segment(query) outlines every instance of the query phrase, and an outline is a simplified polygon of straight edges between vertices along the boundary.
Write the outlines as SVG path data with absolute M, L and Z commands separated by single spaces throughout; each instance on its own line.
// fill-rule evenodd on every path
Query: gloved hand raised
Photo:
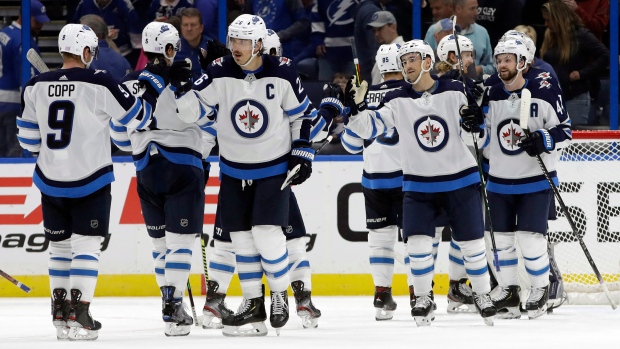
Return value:
M 333 116 L 334 118 L 340 116 L 343 112 L 344 108 L 343 104 L 345 100 L 344 97 L 344 93 L 341 88 L 340 85 L 332 83 L 325 83 L 323 87 L 322 99 L 320 104 L 320 108 L 326 107 L 332 111 L 334 115 Z
M 150 62 L 149 62 L 138 78 L 141 87 L 145 87 L 148 92 L 155 97 L 159 96 L 170 82 L 170 69 L 165 60 L 157 58 Z
M 534 157 L 543 153 L 548 153 L 555 148 L 555 142 L 551 134 L 545 129 L 540 129 L 532 132 L 519 143 L 517 145 L 526 151 L 529 156 Z
M 183 61 L 178 61 L 173 63 L 170 68 L 170 80 L 171 90 L 174 91 L 177 97 L 187 92 L 192 89 L 192 81 L 193 83 L 191 61 L 188 57 Z
M 357 84 L 357 80 L 356 76 L 352 76 L 348 82 L 345 89 L 345 106 L 350 108 L 350 114 L 353 116 L 366 109 L 367 107 L 366 99 L 368 91 L 368 85 L 366 81 L 362 81 L 358 87 Z
M 484 128 L 485 122 L 485 118 L 481 108 L 476 104 L 472 104 L 468 105 L 464 105 L 459 109 L 459 113 L 461 117 L 461 126 L 466 132 L 475 133 L 480 132 Z
M 201 67 L 203 71 L 207 69 L 208 65 L 218 58 L 228 55 L 230 52 L 223 43 L 215 39 L 207 41 L 207 50 L 201 49 L 201 53 L 199 56 Z

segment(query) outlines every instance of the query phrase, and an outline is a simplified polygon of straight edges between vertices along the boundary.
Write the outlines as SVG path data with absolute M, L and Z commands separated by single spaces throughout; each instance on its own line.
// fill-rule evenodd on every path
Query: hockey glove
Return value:
M 345 106 L 350 108 L 350 115 L 353 116 L 366 109 L 367 107 L 366 99 L 368 91 L 368 85 L 366 81 L 362 81 L 358 87 L 357 84 L 357 80 L 356 76 L 352 76 L 350 80 L 349 80 L 345 89 Z
M 187 57 L 184 61 L 178 61 L 173 63 L 170 68 L 170 80 L 171 90 L 175 92 L 175 96 L 178 97 L 191 90 L 193 85 L 191 62 Z
M 518 142 L 518 146 L 525 150 L 529 156 L 534 157 L 543 153 L 548 153 L 555 148 L 555 143 L 553 138 L 549 132 L 545 129 L 539 129 L 539 130 L 532 132 L 519 143 Z
M 294 176 L 291 182 L 292 185 L 298 185 L 304 182 L 311 176 L 312 170 L 312 162 L 314 158 L 315 152 L 311 147 L 310 142 L 303 140 L 298 140 L 293 142 L 291 153 L 288 164 L 288 170 L 291 171 L 298 165 L 300 166 L 296 176 Z
M 156 58 L 156 59 L 149 63 L 141 73 L 138 78 L 140 85 L 146 87 L 147 92 L 151 93 L 154 97 L 158 97 L 163 91 L 169 83 L 170 79 L 170 68 L 165 61 Z
M 199 56 L 201 67 L 203 71 L 207 69 L 208 65 L 218 58 L 228 55 L 230 52 L 223 43 L 215 39 L 207 42 L 207 46 L 206 50 L 201 49 L 201 53 Z
M 338 84 L 330 83 L 326 83 L 323 87 L 322 99 L 320 104 L 320 108 L 324 107 L 328 109 L 332 112 L 334 118 L 339 116 L 343 113 L 344 109 L 344 93 L 341 88 Z
M 467 132 L 472 133 L 481 132 L 485 125 L 485 120 L 484 115 L 481 108 L 475 104 L 471 104 L 467 106 L 463 105 L 459 110 L 459 113 L 461 117 L 461 127 Z
M 204 172 L 204 185 L 206 186 L 208 182 L 210 170 L 210 163 L 205 160 L 207 159 L 203 159 L 202 164 Z
M 482 81 L 477 81 L 470 78 L 465 78 L 468 92 L 474 100 L 478 100 L 482 97 L 484 93 L 484 89 L 480 86 L 478 85 L 482 83 Z

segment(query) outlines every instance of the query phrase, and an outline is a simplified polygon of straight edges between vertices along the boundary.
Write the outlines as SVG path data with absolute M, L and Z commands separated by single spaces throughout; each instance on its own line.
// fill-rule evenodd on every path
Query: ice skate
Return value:
M 67 326 L 67 322 L 71 307 L 70 301 L 66 299 L 67 292 L 63 289 L 59 288 L 53 290 L 52 295 L 51 311 L 53 324 L 56 329 L 57 340 L 64 340 L 68 339 L 69 327 Z
M 418 326 L 429 326 L 434 318 L 434 314 L 435 304 L 430 295 L 426 295 L 424 296 L 417 296 L 415 300 L 415 304 L 411 311 L 411 314 L 415 321 Z
M 516 285 L 511 285 L 505 288 L 498 286 L 497 291 L 491 292 L 491 299 L 497 310 L 497 319 L 519 319 L 521 316 L 521 312 L 519 308 L 520 302 L 520 286 Z
M 525 307 L 528 313 L 528 318 L 533 319 L 537 318 L 545 314 L 547 310 L 547 304 L 549 296 L 548 290 L 548 286 L 540 288 L 532 288 Z
M 207 283 L 207 292 L 206 301 L 203 310 L 204 317 L 201 325 L 203 329 L 223 329 L 222 320 L 223 318 L 234 315 L 233 314 L 232 310 L 228 309 L 224 300 L 227 294 L 217 292 L 219 285 L 216 281 L 210 280 Z
M 466 313 L 470 313 L 474 314 L 478 312 L 474 304 L 473 295 L 471 288 L 467 283 L 467 279 L 463 278 L 458 281 L 454 280 L 450 280 L 450 283 L 448 295 L 448 303 L 447 312 L 450 314 Z
M 304 290 L 304 283 L 301 281 L 294 281 L 290 284 L 293 290 L 296 306 L 297 315 L 302 319 L 302 326 L 305 328 L 318 328 L 318 319 L 321 315 L 320 310 L 315 307 L 312 302 L 311 297 L 311 291 Z
M 497 311 L 492 301 L 489 293 L 479 295 L 474 293 L 473 292 L 473 296 L 476 308 L 477 308 L 485 323 L 489 326 L 494 326 L 494 316 L 496 315 Z
M 397 303 L 395 303 L 392 297 L 392 292 L 391 287 L 376 286 L 375 289 L 374 301 L 373 304 L 376 309 L 376 313 L 375 318 L 378 321 L 390 320 L 393 318 L 393 314 L 397 307 Z
M 232 337 L 247 336 L 266 336 L 268 332 L 265 323 L 267 317 L 264 302 L 264 286 L 263 289 L 263 296 L 251 299 L 243 299 L 236 313 L 226 318 L 222 318 L 223 330 L 223 335 Z M 251 328 L 242 328 L 240 327 L 250 324 Z
M 288 299 L 287 291 L 275 292 L 271 291 L 270 323 L 272 327 L 276 329 L 276 333 L 279 337 L 280 333 L 280 328 L 284 326 L 287 322 L 289 318 L 289 314 Z
M 102 327 L 101 323 L 93 319 L 89 311 L 90 302 L 86 302 L 80 301 L 82 294 L 80 290 L 76 289 L 71 289 L 71 307 L 67 322 L 67 326 L 69 327 L 68 335 L 68 339 L 73 341 L 76 340 L 86 340 L 90 341 L 98 339 L 98 332 Z
M 162 318 L 165 323 L 165 327 L 164 332 L 166 336 L 187 336 L 191 330 L 191 325 L 193 325 L 193 319 L 187 312 L 182 299 L 174 299 L 175 286 L 161 286 L 162 298 Z

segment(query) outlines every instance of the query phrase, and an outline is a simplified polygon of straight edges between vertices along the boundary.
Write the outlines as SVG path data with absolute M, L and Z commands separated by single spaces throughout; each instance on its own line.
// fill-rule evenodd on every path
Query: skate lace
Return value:
M 472 296 L 473 293 L 470 287 L 465 283 L 459 283 L 459 284 L 458 288 L 461 293 L 466 296 Z
M 500 292 L 496 297 L 495 300 L 497 301 L 506 299 L 510 293 L 508 289 L 506 288 L 502 288 Z
M 483 309 L 494 306 L 489 295 L 487 294 L 483 294 L 481 295 L 476 295 L 474 296 L 475 300 L 478 305 L 480 309 Z
M 251 304 L 250 300 L 243 298 L 241 303 L 238 308 L 237 313 L 238 314 L 240 314 L 247 311 L 250 308 Z
M 540 300 L 544 295 L 545 291 L 544 288 L 533 288 L 528 298 L 528 303 L 531 302 L 536 302 Z
M 284 312 L 288 307 L 281 292 L 275 292 L 272 294 L 272 298 L 273 314 L 275 315 L 279 315 L 284 314 Z
M 419 296 L 421 297 L 416 297 L 416 303 L 414 307 L 415 308 L 424 308 L 428 307 L 431 303 L 431 298 L 428 296 Z

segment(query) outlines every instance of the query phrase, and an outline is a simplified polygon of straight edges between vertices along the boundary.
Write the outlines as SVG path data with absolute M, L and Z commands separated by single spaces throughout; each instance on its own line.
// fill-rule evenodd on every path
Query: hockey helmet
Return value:
M 232 52 L 232 48 L 230 42 L 230 38 L 248 39 L 252 41 L 252 45 L 253 49 L 257 47 L 259 40 L 264 43 L 267 34 L 267 30 L 263 19 L 259 16 L 247 14 L 243 14 L 238 17 L 232 22 L 228 28 L 227 42 L 227 46 Z
M 529 36 L 522 32 L 515 30 L 509 30 L 501 37 L 499 41 L 502 42 L 511 39 L 519 39 L 523 40 L 526 46 L 528 53 L 527 63 L 530 64 L 532 63 L 534 58 L 535 58 L 536 46 L 533 40 Z
M 427 42 L 423 40 L 416 39 L 403 43 L 399 49 L 398 54 L 398 59 L 402 68 L 402 57 L 409 53 L 419 53 L 424 60 L 427 56 L 431 58 L 431 66 L 433 66 L 435 62 L 435 55 L 432 48 Z
M 391 72 L 400 72 L 401 68 L 399 62 L 399 50 L 401 46 L 400 44 L 391 44 L 387 45 L 385 44 L 380 46 L 377 52 L 376 56 L 376 60 L 380 73 L 383 74 Z
M 271 54 L 271 49 L 275 49 L 276 54 L 274 55 L 278 56 L 282 56 L 282 47 L 280 42 L 279 37 L 275 31 L 271 29 L 267 29 L 267 34 L 264 41 L 263 45 L 267 54 Z
M 181 44 L 179 34 L 176 28 L 171 24 L 160 22 L 150 22 L 144 29 L 142 35 L 142 43 L 144 51 L 152 53 L 161 54 L 169 60 L 173 60 L 177 52 L 179 52 Z M 174 48 L 174 54 L 170 57 L 166 55 L 166 47 L 170 44 Z
M 518 68 L 521 61 L 527 62 L 529 56 L 529 52 L 525 44 L 524 40 L 520 39 L 509 39 L 504 41 L 499 42 L 496 47 L 494 53 L 494 57 L 503 54 L 513 54 L 516 56 L 517 66 L 518 71 L 525 69 L 526 65 L 524 64 L 522 68 Z
M 457 53 L 457 49 L 456 47 L 457 41 L 452 34 L 446 36 L 439 41 L 437 48 L 437 55 L 440 60 L 450 64 L 454 64 L 448 61 L 449 52 Z M 458 36 L 458 40 L 459 48 L 461 52 L 472 52 L 473 54 L 474 49 L 472 41 L 468 38 L 464 36 Z
M 98 38 L 91 28 L 86 25 L 80 24 L 66 24 L 61 30 L 59 34 L 58 41 L 59 53 L 64 52 L 80 56 L 82 62 L 88 67 L 92 61 L 92 59 L 96 59 L 98 55 Z M 90 62 L 86 62 L 83 55 L 85 46 L 89 48 L 92 55 L 92 58 Z

